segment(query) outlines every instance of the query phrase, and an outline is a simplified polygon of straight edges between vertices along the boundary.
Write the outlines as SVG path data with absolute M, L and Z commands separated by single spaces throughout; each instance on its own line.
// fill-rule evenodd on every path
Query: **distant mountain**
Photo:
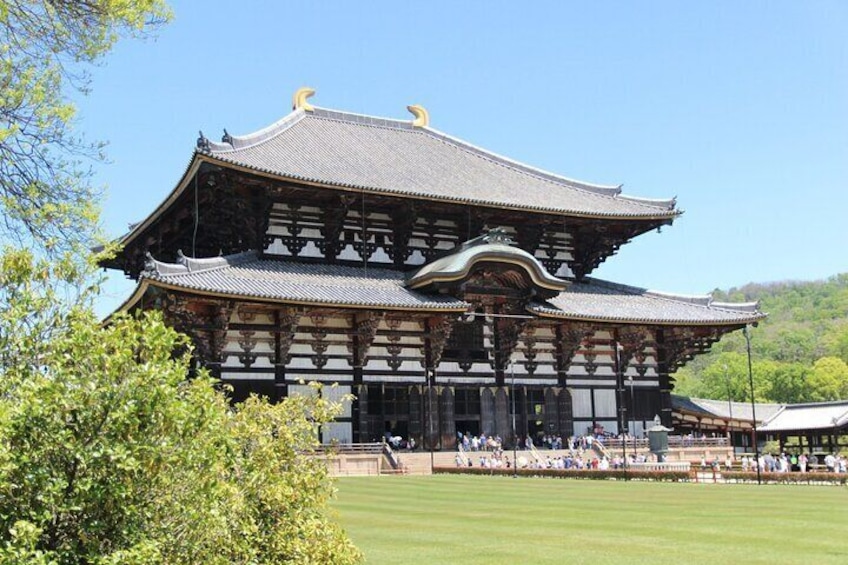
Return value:
M 756 397 L 760 400 L 779 402 L 800 402 L 848 398 L 848 272 L 820 281 L 805 282 L 791 281 L 768 283 L 753 283 L 728 290 L 718 289 L 712 293 L 716 301 L 759 301 L 761 309 L 770 316 L 751 331 Z M 675 393 L 724 399 L 729 395 L 738 400 L 749 399 L 744 337 L 738 331 L 714 345 L 712 352 L 698 357 L 676 373 Z

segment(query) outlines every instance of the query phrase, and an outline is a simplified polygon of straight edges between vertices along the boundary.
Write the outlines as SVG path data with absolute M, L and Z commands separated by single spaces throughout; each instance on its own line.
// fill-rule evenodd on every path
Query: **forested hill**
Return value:
M 809 402 L 848 398 L 848 272 L 823 281 L 801 282 L 754 283 L 725 291 L 717 290 L 712 293 L 716 301 L 759 301 L 761 309 L 770 316 L 751 331 L 756 398 L 763 401 L 784 402 Z M 735 332 L 714 345 L 710 353 L 698 357 L 676 373 L 675 393 L 705 398 L 726 399 L 729 395 L 740 401 L 749 399 L 745 342 L 741 332 Z

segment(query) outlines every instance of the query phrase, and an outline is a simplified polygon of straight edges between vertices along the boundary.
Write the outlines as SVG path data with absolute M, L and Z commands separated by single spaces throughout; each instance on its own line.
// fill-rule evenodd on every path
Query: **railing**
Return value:
M 726 447 L 729 445 L 726 437 L 714 437 L 702 438 L 683 436 L 668 436 L 669 447 L 679 448 L 700 447 Z
M 649 442 L 647 439 L 633 438 L 612 438 L 604 440 L 603 444 L 606 448 L 608 450 L 620 452 L 623 446 L 628 450 L 646 449 L 649 448 Z
M 467 468 L 469 461 L 467 454 L 461 442 L 457 442 L 457 448 L 458 456 L 463 466 Z
M 384 443 L 375 442 L 373 443 L 363 443 L 327 444 L 316 446 L 313 451 L 317 454 L 379 454 L 383 452 Z
M 627 467 L 630 469 L 640 471 L 680 471 L 689 472 L 691 468 L 690 462 L 685 461 L 683 462 L 655 462 L 633 463 L 628 463 Z
M 702 448 L 725 447 L 729 446 L 727 438 L 723 437 L 698 438 L 694 437 L 690 438 L 686 436 L 676 436 L 668 435 L 668 446 L 671 448 Z M 649 440 L 645 438 L 609 438 L 602 441 L 606 450 L 617 451 L 621 451 L 624 443 L 627 450 L 649 449 Z
M 537 463 L 539 463 L 544 464 L 545 462 L 543 458 L 534 444 L 531 441 L 530 446 L 530 451 L 533 457 L 536 459 Z
M 403 464 L 401 461 L 399 456 L 395 454 L 391 447 L 388 444 L 384 443 L 380 445 L 382 445 L 382 452 L 388 461 L 390 465 L 393 470 L 399 472 L 404 473 L 406 472 Z
M 596 440 L 591 443 L 591 450 L 598 454 L 602 457 L 610 458 L 609 455 L 608 448 L 605 444 Z

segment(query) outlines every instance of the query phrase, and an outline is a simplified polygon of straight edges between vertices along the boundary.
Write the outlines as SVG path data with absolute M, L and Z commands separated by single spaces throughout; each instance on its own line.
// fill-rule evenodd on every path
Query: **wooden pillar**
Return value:
M 410 438 L 414 438 L 417 445 L 422 447 L 424 446 L 422 429 L 423 431 L 422 420 L 424 411 L 422 409 L 422 402 L 424 398 L 421 392 L 421 387 L 418 385 L 413 385 L 409 387 L 409 418 L 408 425 L 409 427 L 408 434 Z
M 672 428 L 671 385 L 670 372 L 665 331 L 657 328 L 654 332 L 657 345 L 656 352 L 657 367 L 660 393 L 660 417 L 662 425 Z
M 358 408 L 356 415 L 354 415 L 354 420 L 358 425 L 355 424 L 354 441 L 360 443 L 364 443 L 371 442 L 374 438 L 369 425 L 369 419 L 367 411 L 368 401 L 368 395 L 367 386 L 363 384 L 359 384 L 352 387 L 356 397 L 356 405 Z
M 511 425 L 510 410 L 510 398 L 506 387 L 497 387 L 494 392 L 495 433 L 501 436 L 509 446 L 512 446 L 514 439 Z
M 425 407 L 425 425 L 426 433 L 425 441 L 427 449 L 437 449 L 439 446 L 439 416 L 440 414 L 438 398 L 439 394 L 437 387 L 431 385 L 427 387 L 426 394 L 427 401 Z
M 557 396 L 558 403 L 559 429 L 561 434 L 566 437 L 574 434 L 573 411 L 572 399 L 570 390 L 566 388 L 561 388 Z
M 543 419 L 546 433 L 561 434 L 559 427 L 560 420 L 559 415 L 559 408 L 556 388 L 551 387 L 544 387 L 544 412 Z
M 456 435 L 454 395 L 453 387 L 443 386 L 441 391 L 439 404 L 440 420 L 440 430 L 441 434 L 440 441 L 440 445 L 442 449 L 448 449 L 455 448 L 457 438 Z
M 498 427 L 496 423 L 496 417 L 495 396 L 491 388 L 487 387 L 483 387 L 480 391 L 480 404 L 481 432 L 489 434 L 498 434 Z M 501 438 L 506 437 L 502 435 Z
M 527 401 L 526 388 L 523 386 L 516 386 L 513 391 L 515 395 L 516 425 L 516 433 L 517 437 L 522 439 L 528 435 L 528 424 Z

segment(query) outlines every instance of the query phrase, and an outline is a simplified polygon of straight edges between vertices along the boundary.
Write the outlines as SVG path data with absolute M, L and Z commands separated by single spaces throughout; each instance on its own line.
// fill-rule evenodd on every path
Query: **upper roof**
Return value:
M 393 270 L 367 267 L 318 264 L 260 258 L 254 251 L 229 256 L 206 259 L 192 259 L 180 255 L 178 263 L 163 263 L 150 258 L 135 293 L 122 307 L 130 308 L 139 300 L 149 286 L 159 287 L 204 295 L 278 303 L 310 305 L 329 305 L 343 307 L 430 311 L 466 311 L 471 305 L 466 302 L 440 293 L 426 293 L 411 289 L 403 273 Z M 605 322 L 733 326 L 758 320 L 764 316 L 757 311 L 730 310 L 723 303 L 720 307 L 694 303 L 688 298 L 655 297 L 646 291 L 602 281 L 591 281 L 571 284 L 555 298 L 547 303 L 535 302 L 528 307 L 531 312 L 543 317 Z M 631 290 L 611 292 L 615 288 Z
M 658 200 L 637 198 L 623 195 L 620 186 L 607 186 L 578 181 L 532 167 L 485 150 L 429 127 L 426 120 L 405 121 L 381 118 L 315 107 L 301 102 L 301 106 L 277 122 L 257 132 L 242 136 L 226 135 L 220 144 L 201 137 L 198 141 L 199 152 L 217 160 L 280 177 L 335 187 L 463 203 L 599 217 L 666 219 L 678 216 L 674 199 Z M 409 107 L 417 117 L 424 110 L 419 107 Z
M 710 295 L 699 296 L 679 295 L 654 291 L 595 279 L 587 278 L 582 281 L 573 283 L 568 289 L 549 301 L 532 303 L 529 310 L 543 316 L 581 320 L 696 325 L 728 325 L 753 323 L 766 317 L 759 311 L 757 303 L 726 303 L 713 301 Z
M 575 217 L 645 221 L 669 223 L 682 213 L 676 206 L 676 199 L 650 199 L 623 195 L 620 186 L 600 185 L 574 180 L 521 163 L 480 148 L 429 127 L 428 120 L 418 118 L 424 110 L 419 107 L 409 107 L 417 119 L 410 121 L 381 118 L 327 109 L 296 102 L 296 107 L 291 113 L 267 127 L 248 135 L 232 136 L 226 130 L 221 143 L 210 141 L 201 133 L 191 160 L 177 185 L 147 218 L 133 225 L 120 241 L 128 245 L 162 215 L 192 183 L 204 163 L 235 168 L 283 181 L 291 181 L 325 188 L 532 212 L 551 213 Z

